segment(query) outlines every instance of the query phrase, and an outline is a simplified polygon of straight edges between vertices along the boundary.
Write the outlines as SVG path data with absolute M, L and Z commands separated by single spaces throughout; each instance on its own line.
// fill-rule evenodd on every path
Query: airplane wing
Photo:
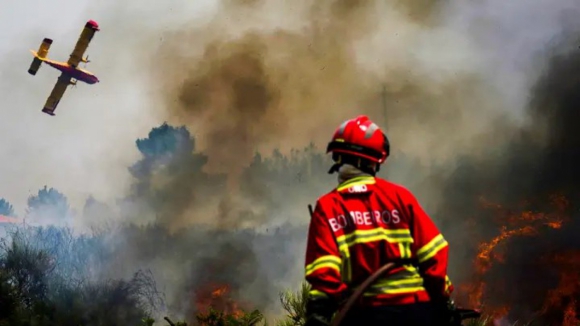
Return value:
M 81 62 L 84 54 L 88 46 L 94 35 L 99 29 L 98 25 L 95 21 L 89 20 L 85 25 L 69 58 L 67 62 L 70 66 L 77 67 L 80 61 Z
M 54 117 L 54 112 L 58 104 L 66 90 L 67 86 L 71 84 L 71 78 L 63 73 L 58 77 L 58 78 L 56 83 L 53 88 L 42 110 L 42 112 L 46 113 Z

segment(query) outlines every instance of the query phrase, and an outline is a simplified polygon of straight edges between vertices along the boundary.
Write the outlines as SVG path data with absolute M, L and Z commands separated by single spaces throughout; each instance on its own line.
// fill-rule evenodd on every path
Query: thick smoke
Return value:
M 211 168 L 222 171 L 247 164 L 254 150 L 288 149 L 314 140 L 317 144 L 326 141 L 334 125 L 346 118 L 358 114 L 368 113 L 379 122 L 384 123 L 380 94 L 385 84 L 389 115 L 389 126 L 398 146 L 430 158 L 448 158 L 454 156 L 457 150 L 473 152 L 473 138 L 499 117 L 493 107 L 502 104 L 483 76 L 478 76 L 477 68 L 460 66 L 466 62 L 453 63 L 459 66 L 450 73 L 446 67 L 437 67 L 432 58 L 422 58 L 421 43 L 432 46 L 426 38 L 437 37 L 441 30 L 459 43 L 448 50 L 476 56 L 476 49 L 462 39 L 465 35 L 454 35 L 440 22 L 433 31 L 406 16 L 407 6 L 371 1 L 336 1 L 312 6 L 302 2 L 287 3 L 272 1 L 241 7 L 225 2 L 219 13 L 207 26 L 167 36 L 159 55 L 164 61 L 175 62 L 175 69 L 165 66 L 155 76 L 155 80 L 167 80 L 164 95 L 168 118 L 191 125 L 200 137 L 200 148 L 208 154 Z M 272 22 L 267 20 L 287 12 L 283 20 Z M 432 10 L 422 15 L 435 15 L 440 6 L 433 5 Z M 449 140 L 428 151 L 439 138 Z M 447 131 L 451 125 L 458 131 L 452 136 Z M 440 48 L 432 57 L 444 56 Z

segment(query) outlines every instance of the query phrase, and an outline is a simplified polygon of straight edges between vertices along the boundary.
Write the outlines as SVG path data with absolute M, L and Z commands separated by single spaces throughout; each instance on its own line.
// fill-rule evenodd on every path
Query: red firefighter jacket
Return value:
M 421 207 L 412 193 L 403 187 L 376 177 L 364 176 L 348 180 L 330 192 L 318 199 L 309 227 L 306 255 L 305 270 L 306 281 L 311 284 L 310 298 L 323 297 L 330 297 L 340 302 L 357 286 L 387 262 L 400 261 L 404 264 L 394 269 L 371 286 L 363 296 L 360 304 L 369 306 L 407 304 L 448 298 L 454 289 L 447 275 L 448 253 L 448 244 L 434 223 Z

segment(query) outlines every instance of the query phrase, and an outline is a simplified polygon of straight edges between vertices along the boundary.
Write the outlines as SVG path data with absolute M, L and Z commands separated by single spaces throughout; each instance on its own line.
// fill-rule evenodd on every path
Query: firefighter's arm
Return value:
M 448 301 L 453 290 L 453 286 L 447 274 L 449 245 L 432 220 L 420 205 L 415 197 L 409 192 L 407 198 L 408 207 L 411 211 L 412 221 L 412 227 L 411 231 L 414 238 L 414 242 L 412 246 L 412 250 L 419 264 L 419 270 L 424 279 L 424 286 L 433 301 Z
M 338 301 L 347 286 L 342 282 L 341 275 L 341 269 L 342 263 L 340 254 L 331 228 L 319 202 L 318 201 L 316 207 L 312 215 L 309 227 L 306 251 L 305 272 L 305 278 L 311 287 L 308 297 L 307 308 L 307 318 L 309 321 L 309 325 L 314 325 L 319 321 L 323 323 L 329 322 L 338 305 Z

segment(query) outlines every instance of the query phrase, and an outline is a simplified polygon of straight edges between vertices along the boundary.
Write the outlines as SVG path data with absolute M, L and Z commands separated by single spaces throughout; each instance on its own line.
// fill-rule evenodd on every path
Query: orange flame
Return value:
M 496 203 L 480 198 L 480 203 L 484 208 L 494 210 L 497 221 L 500 225 L 499 234 L 488 241 L 482 242 L 479 246 L 479 251 L 474 262 L 475 268 L 474 283 L 460 285 L 459 290 L 468 294 L 467 299 L 472 306 L 481 306 L 483 296 L 487 285 L 483 280 L 485 275 L 496 262 L 501 262 L 505 259 L 500 247 L 507 245 L 512 237 L 538 235 L 544 228 L 561 229 L 568 220 L 566 212 L 570 203 L 564 196 L 558 194 L 550 196 L 550 213 L 538 212 L 523 208 L 530 202 L 522 202 L 523 207 L 515 212 L 506 209 Z M 542 309 L 543 313 L 552 310 L 563 312 L 563 326 L 578 325 L 577 306 L 573 298 L 580 293 L 580 274 L 576 272 L 571 275 L 562 274 L 560 285 L 550 293 Z M 493 307 L 488 305 L 486 310 L 492 317 L 499 319 L 506 316 L 509 312 L 509 307 Z M 561 264 L 572 256 L 563 256 L 558 258 L 551 257 L 551 263 L 555 264 L 559 259 Z M 571 270 L 580 271 L 580 260 L 578 266 Z M 562 298 L 567 298 L 567 302 L 561 302 Z M 580 257 L 577 253 L 574 257 Z M 496 289 L 497 284 L 493 284 Z
M 196 291 L 196 295 L 195 310 L 199 313 L 206 313 L 212 308 L 225 314 L 233 316 L 237 318 L 242 316 L 243 312 L 240 308 L 238 303 L 231 298 L 231 290 L 229 285 L 209 284 Z

